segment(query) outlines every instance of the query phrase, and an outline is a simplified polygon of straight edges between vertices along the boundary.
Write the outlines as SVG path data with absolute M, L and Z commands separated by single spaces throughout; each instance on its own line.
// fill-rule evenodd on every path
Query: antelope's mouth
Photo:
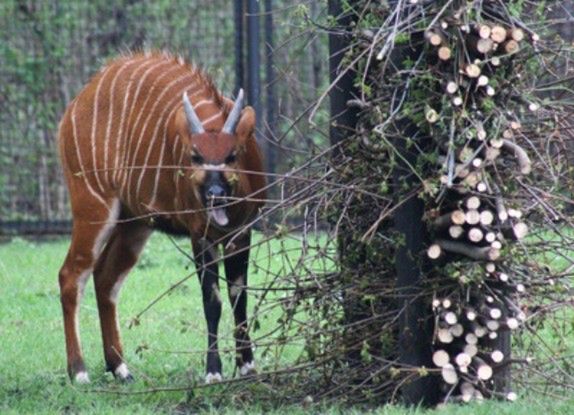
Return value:
M 212 202 L 208 210 L 208 214 L 213 221 L 218 225 L 223 227 L 228 225 L 229 220 L 226 209 L 222 203 L 214 203 Z

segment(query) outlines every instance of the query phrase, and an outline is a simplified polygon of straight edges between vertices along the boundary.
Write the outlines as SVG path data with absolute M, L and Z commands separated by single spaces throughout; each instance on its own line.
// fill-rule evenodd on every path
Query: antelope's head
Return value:
M 241 88 L 221 131 L 205 130 L 186 93 L 183 94 L 183 105 L 187 127 L 185 134 L 184 141 L 187 145 L 190 156 L 190 161 L 194 171 L 191 178 L 194 192 L 208 212 L 211 219 L 218 225 L 223 227 L 229 224 L 229 220 L 226 206 L 229 197 L 235 195 L 240 182 L 241 173 L 234 170 L 241 170 L 242 160 L 245 156 L 245 145 L 248 138 L 253 134 L 255 126 L 255 111 L 250 107 L 243 108 L 243 92 Z

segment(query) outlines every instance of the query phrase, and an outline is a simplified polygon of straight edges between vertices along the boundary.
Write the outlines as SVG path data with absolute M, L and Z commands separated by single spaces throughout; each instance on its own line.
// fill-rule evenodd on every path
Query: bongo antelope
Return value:
M 251 107 L 243 107 L 243 90 L 234 102 L 222 96 L 205 73 L 180 59 L 161 53 L 146 53 L 123 56 L 109 63 L 91 80 L 68 106 L 59 127 L 59 147 L 62 165 L 70 195 L 73 223 L 71 245 L 59 275 L 64 321 L 68 373 L 72 380 L 81 383 L 90 382 L 81 351 L 78 323 L 78 312 L 86 281 L 93 273 L 107 370 L 123 381 L 133 377 L 123 359 L 116 306 L 120 289 L 153 229 L 190 236 L 201 286 L 208 332 L 207 347 L 206 382 L 221 380 L 222 367 L 217 344 L 217 333 L 221 310 L 216 249 L 219 243 L 224 246 L 224 267 L 235 321 L 236 361 L 242 376 L 255 370 L 253 355 L 247 330 L 246 293 L 250 232 L 246 229 L 229 244 L 232 234 L 254 219 L 265 198 L 262 158 L 254 136 L 255 114 Z

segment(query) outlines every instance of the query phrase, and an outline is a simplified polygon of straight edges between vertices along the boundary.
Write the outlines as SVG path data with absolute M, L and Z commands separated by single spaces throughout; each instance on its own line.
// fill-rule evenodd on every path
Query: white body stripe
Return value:
M 113 179 L 116 185 L 119 177 L 122 173 L 120 163 L 120 144 L 126 141 L 122 134 L 125 123 L 126 115 L 125 117 L 129 97 L 130 97 L 131 88 L 133 83 L 133 79 L 137 79 L 138 70 L 146 69 L 146 64 L 142 64 L 141 66 L 136 69 L 130 78 L 125 92 L 120 119 L 120 125 L 118 133 L 116 139 L 115 158 L 114 167 L 115 169 Z M 153 61 L 149 62 L 153 64 Z M 152 69 L 154 66 L 152 64 Z
M 116 83 L 121 74 L 127 69 L 137 63 L 141 63 L 141 59 L 130 59 L 117 71 L 110 85 L 109 96 L 108 119 L 104 141 L 104 173 L 108 186 L 111 183 L 108 159 L 109 159 L 109 144 L 111 137 L 110 138 L 114 111 L 113 112 L 115 102 L 114 97 L 116 87 Z M 126 100 L 129 95 L 129 87 L 125 94 Z M 123 120 L 123 107 L 122 109 L 122 116 L 120 119 L 120 124 Z M 120 141 L 119 133 L 116 138 L 116 142 Z M 117 168 L 117 159 L 114 164 L 114 168 Z M 125 98 L 124 100 L 124 107 L 125 105 Z M 121 134 L 121 127 L 120 132 Z M 116 156 L 117 158 L 117 151 Z
M 98 108 L 99 104 L 98 101 L 101 87 L 105 80 L 106 76 L 110 71 L 109 69 L 103 71 L 97 85 L 93 105 L 92 123 L 91 134 L 91 147 L 92 155 L 93 171 L 93 175 L 99 188 L 101 192 L 104 192 L 104 188 L 101 181 L 99 176 L 100 176 L 97 165 L 96 142 L 96 134 L 98 122 Z
M 136 143 L 136 147 L 132 154 L 131 161 L 126 165 L 123 166 L 128 168 L 127 176 L 127 180 L 123 182 L 124 187 L 127 191 L 128 201 L 133 202 L 130 198 L 132 197 L 131 186 L 134 168 L 139 166 L 135 166 L 135 162 L 137 157 L 142 140 L 141 139 L 144 134 L 148 122 L 160 99 L 150 92 L 147 96 L 143 104 L 139 110 L 138 116 L 133 125 L 131 125 L 130 137 L 128 145 L 130 145 L 138 126 L 142 116 L 144 115 L 144 109 L 149 101 L 152 97 L 156 98 L 155 102 L 151 110 L 146 110 L 147 114 L 144 125 L 141 130 L 140 136 Z M 157 88 L 159 81 L 169 75 L 173 70 L 179 70 L 178 66 L 172 66 L 171 68 L 155 79 L 152 85 L 149 89 L 151 91 Z M 191 76 L 189 74 L 185 74 L 184 76 L 173 81 L 168 84 L 170 86 L 183 78 Z M 163 91 L 162 96 L 164 95 L 167 88 L 167 86 Z
M 122 154 L 120 156 L 121 161 L 122 159 L 121 185 L 125 188 L 126 181 L 129 173 L 130 167 L 127 163 L 127 159 L 129 155 L 128 149 L 134 130 L 135 126 L 131 124 L 129 134 L 121 137 L 123 144 Z M 165 61 L 160 61 L 147 69 L 143 74 L 136 88 L 128 117 L 128 119 L 131 119 L 135 109 L 136 104 L 140 94 L 141 89 L 145 82 L 148 76 L 156 69 L 169 63 Z
M 71 112 L 72 133 L 74 141 L 74 145 L 76 150 L 76 154 L 80 165 L 80 172 L 82 173 L 82 177 L 85 182 L 87 188 L 90 193 L 103 205 L 107 206 L 107 204 L 104 200 L 92 187 L 89 181 L 89 177 L 87 177 L 82 158 L 79 145 L 78 138 L 77 129 L 75 117 L 75 113 L 77 101 L 73 101 Z
M 193 105 L 195 111 L 196 109 L 196 111 L 200 108 L 205 105 L 213 104 L 214 103 L 213 100 L 209 99 L 203 99 L 194 104 Z
M 168 122 L 169 117 L 163 121 L 171 107 L 177 104 L 181 99 L 179 94 L 174 94 L 174 97 L 166 104 L 164 109 L 155 121 L 155 127 L 151 136 L 151 140 L 148 144 L 147 152 L 142 166 L 138 166 L 140 171 L 135 193 L 135 198 L 140 201 L 139 194 L 142 181 L 147 169 L 149 158 L 154 147 L 158 134 L 160 126 L 165 122 L 166 127 Z M 169 90 L 188 77 L 190 76 L 187 74 L 170 82 L 160 94 L 146 119 L 134 152 L 133 160 L 135 161 L 140 148 L 140 144 L 143 142 L 142 138 L 143 138 L 149 122 L 153 113 L 163 97 L 167 94 Z M 131 177 L 128 183 L 128 189 L 131 189 Z M 192 88 L 197 84 L 192 84 L 187 88 Z M 174 112 L 177 107 L 170 110 Z M 131 195 L 131 191 L 127 192 Z
M 218 111 L 217 113 L 209 117 L 202 121 L 204 128 L 209 129 L 211 129 L 210 128 L 209 124 L 214 121 L 215 121 L 219 118 L 222 118 L 223 114 L 221 111 Z

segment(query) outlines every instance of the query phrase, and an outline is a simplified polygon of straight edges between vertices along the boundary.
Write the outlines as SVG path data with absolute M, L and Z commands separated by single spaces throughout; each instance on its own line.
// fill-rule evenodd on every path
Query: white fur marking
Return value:
M 190 74 L 187 73 L 182 76 L 175 79 L 168 83 L 157 97 L 152 107 L 149 111 L 140 132 L 139 138 L 137 140 L 130 167 L 130 170 L 127 184 L 128 188 L 128 197 L 132 197 L 131 187 L 135 164 L 148 124 L 155 113 L 156 108 L 160 103 L 162 99 L 174 86 L 190 77 Z M 141 184 L 141 179 L 146 172 L 147 160 L 155 141 L 158 129 L 170 106 L 175 104 L 180 99 L 179 94 L 175 94 L 175 98 L 163 105 L 168 109 L 164 110 L 161 114 L 155 121 L 156 128 L 152 135 L 152 139 L 148 146 L 148 150 L 144 164 L 139 170 L 140 176 L 138 180 L 135 196 L 134 202 L 138 199 L 138 195 Z M 133 127 L 134 130 L 141 116 L 144 112 L 143 109 L 152 95 L 151 92 L 147 98 Z M 167 71 L 156 79 L 150 90 L 153 89 L 158 80 L 163 78 L 174 69 L 179 69 L 175 67 Z
M 110 293 L 110 300 L 113 304 L 117 304 L 117 301 L 120 290 L 124 282 L 126 277 L 131 269 L 128 269 L 127 271 L 121 274 L 117 279 Z M 147 230 L 145 236 L 141 237 L 137 244 L 134 243 L 131 247 L 132 253 L 137 257 L 140 253 L 144 246 L 148 238 L 151 233 L 151 230 Z M 119 328 L 119 325 L 116 321 L 116 324 Z M 117 319 L 117 313 L 116 316 Z
M 208 373 L 205 378 L 205 382 L 206 384 L 210 384 L 220 382 L 222 381 L 222 375 L 219 373 Z
M 206 127 L 212 122 L 216 120 L 220 117 L 222 117 L 222 112 L 220 111 L 215 114 L 209 117 L 202 121 L 202 124 Z
M 212 104 L 213 102 L 212 100 L 208 99 L 204 99 L 199 101 L 193 106 L 194 110 L 198 111 L 197 110 L 197 109 L 205 105 Z
M 114 199 L 111 206 L 109 208 L 109 212 L 108 217 L 102 228 L 98 234 L 94 243 L 92 250 L 93 255 L 94 259 L 97 259 L 103 247 L 107 241 L 113 228 L 116 226 L 116 222 L 119 216 L 120 208 L 120 203 L 118 199 Z
M 218 286 L 217 283 L 213 283 L 212 286 L 213 293 L 216 299 L 220 304 L 222 303 L 222 299 L 220 291 Z
M 92 125 L 91 130 L 91 144 L 93 167 L 93 175 L 99 188 L 102 193 L 104 190 L 98 171 L 96 148 L 96 128 L 98 124 L 98 102 L 101 88 L 104 81 L 109 72 L 109 67 L 106 67 L 100 78 L 96 87 L 95 95 L 93 105 Z
M 252 362 L 248 362 L 241 366 L 240 370 L 240 374 L 241 376 L 245 376 L 255 371 L 255 363 L 253 360 Z
M 71 113 L 71 118 L 74 143 L 76 149 L 76 153 L 80 167 L 86 186 L 91 194 L 95 197 L 98 201 L 107 206 L 106 202 L 103 199 L 92 187 L 89 181 L 84 168 L 84 164 L 82 158 L 78 141 L 78 137 L 75 117 L 75 113 L 77 101 L 75 99 L 74 101 Z
M 127 366 L 125 363 L 121 363 L 115 370 L 114 373 L 117 377 L 123 380 L 127 379 L 130 375 L 130 371 L 129 371 Z
M 244 280 L 243 276 L 239 276 L 236 281 L 235 281 L 231 284 L 230 285 L 230 295 L 233 297 L 239 296 L 243 290 L 244 288 Z
M 127 149 L 130 144 L 135 130 L 143 113 L 143 109 L 149 100 L 151 94 L 148 94 L 142 106 L 139 106 L 139 113 L 134 123 L 130 125 L 130 130 L 129 137 L 124 138 L 124 150 L 122 155 L 123 163 L 122 187 L 126 190 L 128 199 L 131 197 L 129 190 L 129 181 L 131 180 L 133 168 L 132 167 L 133 161 L 128 163 L 129 154 Z M 150 67 L 144 72 L 136 89 L 128 117 L 128 120 L 131 119 L 136 106 L 140 91 L 145 82 L 146 79 L 152 71 L 164 65 L 168 65 L 169 63 L 161 60 L 160 62 Z M 158 80 L 170 72 L 169 70 L 163 73 L 163 75 L 156 78 L 150 87 L 149 90 L 155 89 Z
M 85 286 L 89 277 L 92 272 L 91 268 L 82 272 L 78 278 L 77 283 L 77 295 L 76 306 L 74 316 L 74 323 L 76 338 L 78 345 L 81 345 L 80 333 L 79 324 L 79 315 L 80 305 L 84 292 Z
M 223 163 L 221 164 L 216 165 L 210 164 L 202 164 L 202 168 L 206 170 L 217 170 L 224 169 L 226 166 L 227 165 Z
M 75 382 L 78 384 L 86 384 L 90 383 L 90 381 L 88 373 L 84 371 L 77 373 L 74 378 Z
M 124 124 L 126 112 L 128 105 L 128 99 L 130 95 L 132 87 L 135 84 L 134 79 L 139 79 L 139 71 L 147 68 L 147 71 L 142 75 L 144 79 L 148 71 L 154 68 L 157 65 L 152 65 L 149 69 L 147 65 L 152 62 L 144 62 L 142 65 L 135 69 L 131 75 L 128 85 L 126 88 L 121 114 L 119 131 L 116 138 L 116 155 L 115 166 L 116 170 L 114 173 L 114 182 L 117 182 L 122 171 L 120 167 L 120 145 L 123 140 L 124 144 L 124 148 L 128 137 L 123 137 Z M 138 93 L 142 80 L 140 82 L 136 88 L 136 94 Z M 133 110 L 133 104 L 130 113 L 130 117 Z M 137 95 L 133 98 L 136 99 Z

